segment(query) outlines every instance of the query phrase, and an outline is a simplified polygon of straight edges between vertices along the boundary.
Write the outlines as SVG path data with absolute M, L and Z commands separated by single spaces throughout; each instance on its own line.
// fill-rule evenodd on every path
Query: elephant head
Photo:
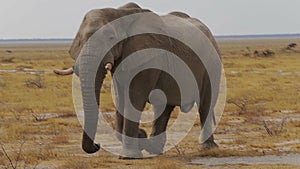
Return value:
M 93 10 L 87 13 L 84 18 L 82 23 L 76 36 L 70 48 L 69 53 L 71 57 L 76 61 L 84 45 L 88 40 L 95 32 L 106 24 L 117 18 L 121 15 L 126 15 L 126 12 L 122 14 L 121 13 L 116 15 L 117 11 L 112 9 L 104 9 L 100 10 Z M 121 12 L 121 10 L 125 10 L 123 12 L 127 10 L 132 10 L 132 12 L 138 12 L 142 9 L 141 8 L 140 6 L 134 3 L 129 3 L 118 8 L 119 12 Z M 58 75 L 70 75 L 74 73 L 74 67 L 65 70 L 55 69 L 54 72 Z M 106 68 L 111 69 L 112 64 Z

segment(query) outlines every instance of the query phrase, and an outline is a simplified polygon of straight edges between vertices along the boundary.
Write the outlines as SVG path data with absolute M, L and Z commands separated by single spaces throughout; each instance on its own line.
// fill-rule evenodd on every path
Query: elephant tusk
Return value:
M 111 71 L 113 66 L 111 63 L 107 63 L 105 66 L 105 69 Z
M 63 76 L 69 75 L 73 74 L 74 71 L 73 68 L 68 68 L 70 69 L 63 70 L 55 69 L 53 72 L 58 75 Z

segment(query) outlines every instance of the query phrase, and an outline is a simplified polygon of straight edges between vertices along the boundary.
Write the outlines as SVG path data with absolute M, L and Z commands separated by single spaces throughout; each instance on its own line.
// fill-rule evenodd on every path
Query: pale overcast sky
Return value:
M 201 20 L 211 28 L 212 32 L 216 35 L 230 35 L 253 34 L 272 34 L 295 33 L 300 33 L 300 0 L 131 0 L 137 3 L 143 8 L 147 8 L 160 13 L 167 13 L 173 11 L 183 11 Z M 85 13 L 91 9 L 99 8 L 112 7 L 116 8 L 130 1 L 127 0 L 0 0 L 0 39 L 15 38 L 74 38 Z

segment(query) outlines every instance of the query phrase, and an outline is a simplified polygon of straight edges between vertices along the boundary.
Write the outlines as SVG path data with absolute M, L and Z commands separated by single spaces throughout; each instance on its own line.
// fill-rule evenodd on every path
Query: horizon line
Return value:
M 227 38 L 261 38 L 284 37 L 300 37 L 300 33 L 284 33 L 282 34 L 249 34 L 231 35 L 214 35 L 214 37 L 218 39 Z M 50 40 L 54 41 L 57 40 L 70 41 L 75 39 L 73 38 L 1 38 L 0 41 L 39 41 L 37 40 L 44 41 Z

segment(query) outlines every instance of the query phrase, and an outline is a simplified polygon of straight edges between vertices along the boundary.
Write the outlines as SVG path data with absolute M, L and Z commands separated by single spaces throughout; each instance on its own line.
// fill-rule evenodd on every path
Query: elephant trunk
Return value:
M 95 153 L 100 149 L 100 145 L 94 143 L 94 141 L 97 129 L 100 101 L 100 91 L 103 81 L 105 77 L 106 71 L 102 64 L 98 65 L 93 63 L 97 63 L 97 57 L 91 53 L 94 53 L 89 51 L 87 47 L 87 52 L 82 52 L 86 54 L 81 54 L 80 60 L 78 65 L 79 67 L 79 78 L 80 76 L 82 94 L 84 114 L 84 128 L 82 142 L 82 146 L 83 150 L 87 153 Z M 76 64 L 75 69 L 76 71 Z

